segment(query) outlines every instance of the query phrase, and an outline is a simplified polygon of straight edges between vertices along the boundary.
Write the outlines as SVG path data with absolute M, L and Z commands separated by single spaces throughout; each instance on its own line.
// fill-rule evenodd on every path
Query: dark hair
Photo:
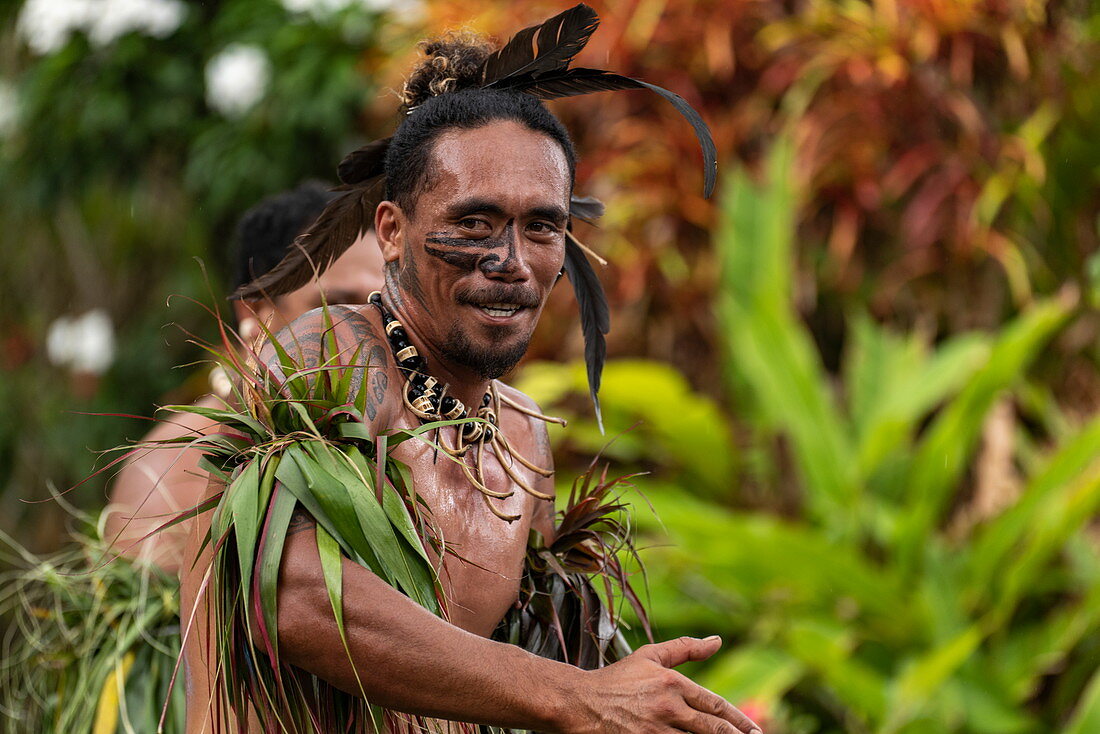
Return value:
M 294 189 L 267 197 L 244 213 L 237 224 L 231 286 L 232 291 L 266 273 L 281 261 L 294 239 L 314 221 L 335 196 L 326 186 L 318 182 L 307 182 Z
M 386 179 L 385 196 L 411 215 L 414 211 L 416 198 L 430 185 L 432 156 L 435 141 L 444 132 L 455 129 L 475 129 L 496 121 L 514 121 L 557 142 L 563 150 L 569 167 L 571 188 L 575 173 L 575 151 L 568 133 L 560 121 L 534 96 L 525 93 L 478 89 L 466 89 L 428 98 L 406 116 L 392 138 L 385 161 Z

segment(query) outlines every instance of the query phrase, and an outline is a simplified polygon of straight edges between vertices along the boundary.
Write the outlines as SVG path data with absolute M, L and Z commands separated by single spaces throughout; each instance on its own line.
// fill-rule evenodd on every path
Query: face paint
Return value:
M 472 271 L 475 267 L 486 273 L 496 273 L 504 271 L 514 263 L 516 251 L 515 242 L 514 220 L 509 220 L 500 234 L 478 239 L 474 239 L 448 236 L 446 232 L 429 232 L 426 237 L 425 252 L 465 271 Z M 494 251 L 506 248 L 507 252 L 504 260 Z

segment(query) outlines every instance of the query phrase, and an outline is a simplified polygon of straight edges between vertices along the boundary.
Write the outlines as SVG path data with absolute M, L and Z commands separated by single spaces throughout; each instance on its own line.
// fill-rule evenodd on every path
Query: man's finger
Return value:
M 762 734 L 761 728 L 741 711 L 716 694 L 700 686 L 693 684 L 684 694 L 685 702 L 695 710 L 716 717 L 733 725 L 744 734 Z
M 678 730 L 688 732 L 692 734 L 750 734 L 753 729 L 744 729 L 736 726 L 727 720 L 697 711 L 688 709 L 673 724 Z
M 716 635 L 703 639 L 688 637 L 682 637 L 664 642 L 645 646 L 639 650 L 665 667 L 672 668 L 689 661 L 702 661 L 713 655 L 721 647 L 721 638 Z

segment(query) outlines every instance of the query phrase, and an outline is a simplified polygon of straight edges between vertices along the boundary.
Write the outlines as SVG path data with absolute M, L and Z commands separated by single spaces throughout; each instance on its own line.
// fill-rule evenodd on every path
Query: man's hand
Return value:
M 578 726 L 563 729 L 571 734 L 601 733 L 606 734 L 668 734 L 687 731 L 696 734 L 760 734 L 760 728 L 740 711 L 719 696 L 696 684 L 672 669 L 685 662 L 706 660 L 721 647 L 721 638 L 715 636 L 704 639 L 686 637 L 641 647 L 631 655 L 605 668 L 587 673 L 590 685 L 576 704 Z

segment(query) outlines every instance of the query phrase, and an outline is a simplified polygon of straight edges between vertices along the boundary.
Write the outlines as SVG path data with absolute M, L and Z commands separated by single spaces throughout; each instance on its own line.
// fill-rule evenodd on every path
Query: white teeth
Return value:
M 490 304 L 484 304 L 479 307 L 488 314 L 495 317 L 505 317 L 510 316 L 520 309 L 519 305 L 503 303 L 494 303 Z

